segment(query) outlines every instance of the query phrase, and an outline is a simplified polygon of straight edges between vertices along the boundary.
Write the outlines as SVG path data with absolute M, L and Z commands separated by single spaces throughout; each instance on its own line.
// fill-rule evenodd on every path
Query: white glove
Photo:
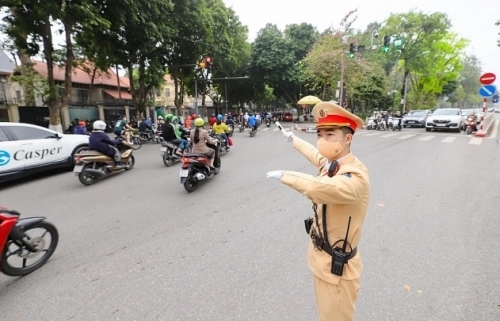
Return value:
M 282 170 L 277 170 L 275 171 L 271 171 L 267 173 L 267 178 L 272 178 L 281 180 L 280 179 L 282 178 L 283 174 L 284 171 Z
M 287 131 L 283 133 L 283 137 L 284 136 L 286 141 L 290 142 L 293 141 L 294 136 L 295 137 L 293 133 L 288 131 Z

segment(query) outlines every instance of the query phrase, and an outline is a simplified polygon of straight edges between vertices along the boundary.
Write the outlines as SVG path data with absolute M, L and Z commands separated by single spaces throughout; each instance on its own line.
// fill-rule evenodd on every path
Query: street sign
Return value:
M 492 98 L 493 98 L 492 101 L 492 102 L 496 104 L 497 103 L 499 102 L 499 97 L 500 99 L 499 95 L 495 94 Z
M 479 93 L 482 97 L 490 97 L 494 95 L 496 91 L 496 86 L 494 85 L 487 85 L 480 88 Z
M 402 47 L 403 43 L 403 40 L 401 39 L 395 39 L 393 42 L 393 46 L 398 47 Z
M 496 75 L 492 73 L 486 73 L 482 75 L 479 80 L 481 84 L 485 85 L 489 85 L 493 83 L 496 79 Z

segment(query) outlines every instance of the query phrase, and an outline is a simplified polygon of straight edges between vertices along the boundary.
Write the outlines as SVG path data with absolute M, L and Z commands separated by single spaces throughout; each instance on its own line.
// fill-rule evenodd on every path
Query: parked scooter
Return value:
M 55 226 L 49 222 L 45 221 L 46 217 L 32 217 L 19 219 L 21 213 L 1 207 L 0 208 L 0 271 L 9 276 L 21 276 L 26 275 L 36 270 L 45 264 L 53 254 L 58 244 L 58 232 Z
M 196 190 L 200 182 L 213 177 L 219 173 L 221 168 L 220 155 L 220 150 L 221 146 L 219 140 L 216 145 L 207 144 L 207 146 L 215 150 L 215 155 L 214 164 L 215 170 L 210 169 L 210 160 L 205 154 L 188 154 L 182 157 L 182 168 L 180 171 L 180 183 L 184 185 L 185 190 L 190 193 Z
M 135 159 L 133 155 L 133 148 L 125 141 L 121 139 L 121 143 L 117 147 L 121 154 L 121 162 L 125 164 L 125 167 L 117 168 L 115 162 L 112 157 L 93 150 L 85 150 L 75 156 L 75 166 L 73 171 L 83 185 L 92 185 L 101 179 L 116 173 L 133 169 L 135 163 Z

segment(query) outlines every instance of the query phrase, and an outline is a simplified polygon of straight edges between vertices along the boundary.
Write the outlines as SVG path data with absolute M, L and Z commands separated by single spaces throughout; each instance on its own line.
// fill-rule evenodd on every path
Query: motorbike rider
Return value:
M 472 130 L 473 132 L 477 132 L 477 117 L 474 110 L 472 110 L 467 118 L 467 120 L 471 119 L 472 125 L 473 123 Z
M 168 113 L 165 117 L 165 123 L 163 124 L 161 129 L 162 133 L 161 135 L 165 141 L 170 142 L 174 144 L 179 146 L 179 147 L 176 152 L 175 156 L 182 157 L 183 153 L 186 153 L 189 148 L 189 144 L 186 140 L 182 140 L 178 138 L 177 137 L 174 126 L 172 123 L 173 115 Z
M 153 125 L 150 117 L 147 119 L 143 119 L 139 126 L 139 131 L 144 133 L 148 135 L 148 137 L 151 137 L 153 132 Z
M 396 128 L 400 128 L 402 124 L 401 125 L 402 117 L 400 111 L 396 111 L 396 112 L 393 116 L 393 126 L 396 126 Z
M 130 135 L 128 131 L 132 131 L 133 129 L 128 123 L 125 115 L 123 115 L 121 119 L 117 120 L 117 121 L 114 128 L 114 134 L 118 136 L 126 135 L 125 136 L 126 140 L 128 144 L 132 145 L 131 141 L 130 140 Z
M 266 118 L 266 122 L 269 121 L 267 122 L 272 122 L 272 115 L 270 113 L 266 113 L 265 120 Z
M 249 114 L 251 115 L 249 116 L 247 122 L 249 127 L 250 127 L 255 131 L 257 131 L 257 121 L 253 114 Z
M 190 135 L 191 142 L 193 142 L 193 148 L 192 152 L 196 154 L 203 154 L 207 156 L 210 160 L 210 169 L 215 170 L 214 165 L 213 167 L 215 156 L 215 149 L 207 147 L 207 141 L 209 144 L 216 145 L 218 141 L 214 139 L 209 136 L 208 131 L 203 128 L 204 124 L 204 120 L 202 118 L 198 118 L 194 121 L 196 129 L 191 130 Z
M 248 112 L 245 112 L 244 116 L 243 114 L 244 124 L 246 127 L 248 124 L 248 120 L 250 116 L 249 117 Z
M 223 116 L 218 114 L 217 118 L 217 122 L 213 125 L 213 133 L 221 137 L 225 140 L 225 148 L 229 147 L 228 146 L 228 135 L 230 131 L 229 127 L 223 122 L 222 123 Z
M 88 133 L 86 129 L 86 125 L 85 121 L 80 121 L 76 127 L 74 129 L 73 133 L 75 134 L 88 135 Z
M 106 128 L 106 122 L 99 120 L 93 123 L 93 130 L 89 138 L 89 149 L 97 151 L 113 158 L 115 162 L 117 168 L 121 168 L 125 167 L 125 164 L 121 163 L 121 154 L 115 146 L 118 146 L 122 142 L 119 140 L 111 140 L 109 137 L 104 131 Z
M 209 119 L 209 123 L 210 127 L 214 127 L 213 126 L 217 121 L 217 119 L 215 115 L 216 114 L 212 114 L 210 118 Z
M 185 140 L 186 135 L 189 135 L 189 130 L 186 130 L 182 125 L 178 117 L 177 116 L 173 116 L 172 119 L 172 123 L 177 139 L 182 140 L 185 147 L 186 145 L 188 149 L 189 147 L 189 142 L 186 138 Z M 184 153 L 186 152 L 185 150 Z

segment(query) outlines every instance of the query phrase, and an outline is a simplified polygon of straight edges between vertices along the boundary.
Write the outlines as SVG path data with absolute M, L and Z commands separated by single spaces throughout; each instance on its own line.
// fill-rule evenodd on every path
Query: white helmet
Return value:
M 93 130 L 98 131 L 104 131 L 106 128 L 106 123 L 104 121 L 98 120 L 93 123 Z

